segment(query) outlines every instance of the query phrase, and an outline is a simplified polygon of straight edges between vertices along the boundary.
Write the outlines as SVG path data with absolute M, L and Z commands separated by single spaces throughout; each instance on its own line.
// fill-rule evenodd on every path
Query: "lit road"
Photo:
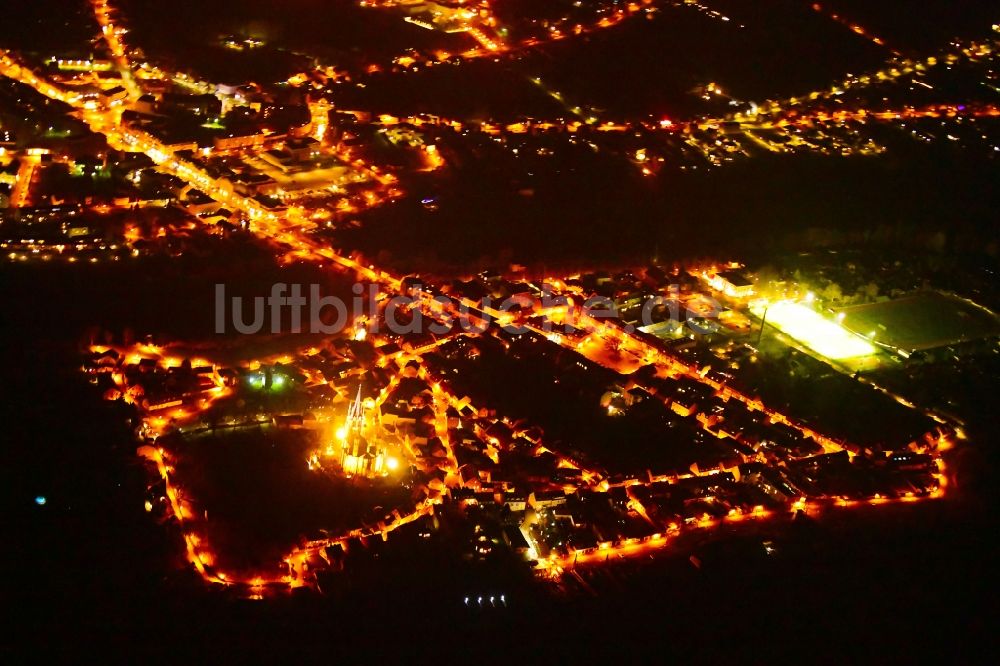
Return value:
M 113 19 L 113 9 L 108 5 L 107 0 L 91 0 L 96 20 L 101 30 L 102 36 L 129 92 L 132 97 L 137 97 L 142 94 L 134 75 L 128 56 L 127 48 L 122 37 L 125 31 L 121 26 L 115 26 Z
M 23 155 L 21 159 L 15 182 L 10 198 L 10 208 L 22 208 L 28 205 L 31 187 L 37 174 L 37 168 L 39 164 L 39 157 L 32 155 Z
M 902 55 L 897 51 L 887 46 L 885 41 L 876 35 L 870 30 L 834 12 L 829 10 L 820 3 L 815 3 L 810 6 L 814 11 L 829 18 L 834 21 L 846 27 L 856 34 L 866 39 L 879 46 L 889 49 L 894 55 L 898 56 Z

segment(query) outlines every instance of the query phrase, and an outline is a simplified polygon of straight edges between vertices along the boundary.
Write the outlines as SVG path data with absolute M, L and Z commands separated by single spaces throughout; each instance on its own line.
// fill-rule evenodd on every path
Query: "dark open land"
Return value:
M 564 154 L 563 161 L 539 166 L 538 177 L 515 177 L 506 170 L 507 159 L 496 149 L 483 148 L 478 157 L 461 162 L 445 183 L 464 186 L 460 191 L 444 186 L 438 211 L 430 211 L 415 202 L 403 202 L 365 214 L 363 227 L 336 232 L 338 243 L 359 247 L 373 257 L 381 251 L 389 264 L 404 270 L 461 270 L 509 261 L 552 267 L 610 266 L 649 261 L 655 254 L 664 260 L 703 256 L 766 256 L 770 253 L 833 247 L 919 247 L 940 233 L 953 251 L 977 253 L 997 241 L 994 212 L 1000 205 L 1000 194 L 993 185 L 1000 176 L 999 163 L 938 147 L 916 146 L 902 154 L 837 159 L 809 156 L 766 156 L 717 168 L 675 173 L 652 184 L 618 157 Z M 534 190 L 529 196 L 521 192 L 526 185 Z
M 765 335 L 760 345 L 761 353 L 757 363 L 743 365 L 737 372 L 737 382 L 766 403 L 778 406 L 797 419 L 825 433 L 865 447 L 892 447 L 919 439 L 935 427 L 935 422 L 918 411 L 901 404 L 892 398 L 808 355 L 786 348 L 785 343 Z
M 888 54 L 809 10 L 807 4 L 790 0 L 771 0 L 763 3 L 708 3 L 733 19 L 725 22 L 688 7 L 665 7 L 651 20 L 634 20 L 616 30 L 602 31 L 578 41 L 558 43 L 526 58 L 523 64 L 572 100 L 606 110 L 609 117 L 650 114 L 654 117 L 677 117 L 712 111 L 720 115 L 726 113 L 727 99 L 708 103 L 694 94 L 695 87 L 714 82 L 735 99 L 752 100 L 790 96 L 826 87 L 847 72 L 860 72 L 880 65 Z
M 374 524 L 394 508 L 412 508 L 407 489 L 395 484 L 346 479 L 338 476 L 318 474 L 308 469 L 305 462 L 311 452 L 326 444 L 318 441 L 314 431 L 278 430 L 265 427 L 193 435 L 176 442 L 165 442 L 166 448 L 178 455 L 177 479 L 182 489 L 193 499 L 197 512 L 207 511 L 209 516 L 207 538 L 214 548 L 218 567 L 227 570 L 276 573 L 280 571 L 281 559 L 305 538 L 320 538 L 325 531 L 336 536 L 363 524 Z
M 555 450 L 568 450 L 582 454 L 584 460 L 607 469 L 612 473 L 643 476 L 648 469 L 654 474 L 688 470 L 693 463 L 707 470 L 733 454 L 730 448 L 702 432 L 693 418 L 683 418 L 651 398 L 619 417 L 610 417 L 601 400 L 603 393 L 628 381 L 617 373 L 580 360 L 575 354 L 552 349 L 540 338 L 529 337 L 512 343 L 506 352 L 495 339 L 481 343 L 482 352 L 476 359 L 465 359 L 458 354 L 439 361 L 458 394 L 471 396 L 474 402 L 519 420 L 540 426 L 544 432 L 543 443 Z M 517 383 L 518 391 L 504 390 L 511 383 Z M 447 344 L 441 353 L 449 355 Z
M 821 4 L 827 8 L 855 21 L 871 27 L 875 33 L 885 38 L 889 46 L 916 51 L 936 48 L 957 36 L 970 36 L 985 35 L 991 26 L 1000 16 L 1000 11 L 992 3 L 975 0 L 934 0 L 920 3 L 919 8 L 906 0 L 883 0 L 877 3 L 864 0 L 829 0 Z M 723 0 L 729 4 L 736 4 L 739 0 Z
M 263 75 L 274 77 L 266 83 L 283 80 L 298 70 L 288 66 L 293 52 L 319 56 L 327 63 L 343 65 L 367 62 L 384 62 L 413 48 L 440 47 L 443 36 L 402 21 L 400 14 L 363 8 L 349 1 L 297 0 L 278 3 L 265 0 L 226 0 L 210 3 L 187 0 L 169 4 L 139 2 L 127 0 L 121 3 L 122 11 L 128 15 L 138 40 L 152 53 L 166 58 L 181 67 L 229 81 L 247 81 Z M 269 47 L 262 53 L 227 53 L 219 44 L 219 39 L 228 35 L 263 40 Z M 278 62 L 266 63 L 276 55 L 274 49 L 280 50 Z M 468 38 L 459 42 L 468 45 Z

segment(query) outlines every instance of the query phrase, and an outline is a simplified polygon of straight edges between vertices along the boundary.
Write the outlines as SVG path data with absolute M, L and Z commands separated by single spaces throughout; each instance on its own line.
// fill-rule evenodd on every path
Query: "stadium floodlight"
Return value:
M 771 324 L 787 335 L 808 347 L 822 356 L 835 360 L 847 359 L 873 355 L 877 350 L 874 345 L 844 328 L 836 322 L 828 319 L 808 306 L 791 301 L 780 301 L 767 306 L 767 323 Z

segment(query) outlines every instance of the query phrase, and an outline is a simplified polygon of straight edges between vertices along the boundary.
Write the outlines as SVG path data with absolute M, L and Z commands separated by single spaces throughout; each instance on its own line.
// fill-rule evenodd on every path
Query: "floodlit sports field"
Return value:
M 877 350 L 872 344 L 845 329 L 837 323 L 826 318 L 808 306 L 789 301 L 781 301 L 771 304 L 766 311 L 766 323 L 774 326 L 784 333 L 805 345 L 819 354 L 834 360 L 856 358 L 874 354 Z M 760 317 L 763 313 L 763 307 L 754 311 Z
M 845 328 L 863 335 L 870 331 L 877 331 L 879 342 L 910 353 L 917 351 L 982 340 L 1000 336 L 1000 318 L 985 308 L 965 299 L 944 293 L 928 291 L 912 294 L 898 299 L 849 307 L 840 310 Z

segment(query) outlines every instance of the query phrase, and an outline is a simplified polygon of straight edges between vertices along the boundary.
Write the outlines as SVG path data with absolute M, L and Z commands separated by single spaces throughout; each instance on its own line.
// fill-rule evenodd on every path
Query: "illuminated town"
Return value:
M 87 587 L 123 573 L 151 599 L 304 616 L 384 612 L 402 623 L 467 622 L 492 641 L 494 622 L 587 634 L 563 609 L 605 618 L 605 606 L 648 609 L 649 622 L 617 617 L 614 627 L 653 627 L 668 609 L 726 594 L 766 597 L 747 580 L 850 579 L 858 562 L 919 562 L 982 506 L 1000 361 L 997 216 L 1000 148 L 1000 17 L 942 9 L 939 24 L 850 1 L 741 3 L 730 0 L 559 0 L 371 0 L 149 4 L 131 0 L 46 0 L 12 15 L 24 29 L 0 31 L 0 249 L 12 331 L 6 342 L 16 376 L 33 376 L 10 406 L 16 446 L 45 452 L 18 488 L 31 516 L 58 516 L 58 540 L 24 546 L 72 557 L 85 541 L 72 526 L 81 512 L 103 526 L 127 515 Z M 832 582 L 807 614 L 818 623 L 839 604 Z M 860 543 L 854 565 L 829 554 Z M 96 486 L 84 492 L 68 481 L 79 471 Z M 739 624 L 732 609 L 711 623 Z

